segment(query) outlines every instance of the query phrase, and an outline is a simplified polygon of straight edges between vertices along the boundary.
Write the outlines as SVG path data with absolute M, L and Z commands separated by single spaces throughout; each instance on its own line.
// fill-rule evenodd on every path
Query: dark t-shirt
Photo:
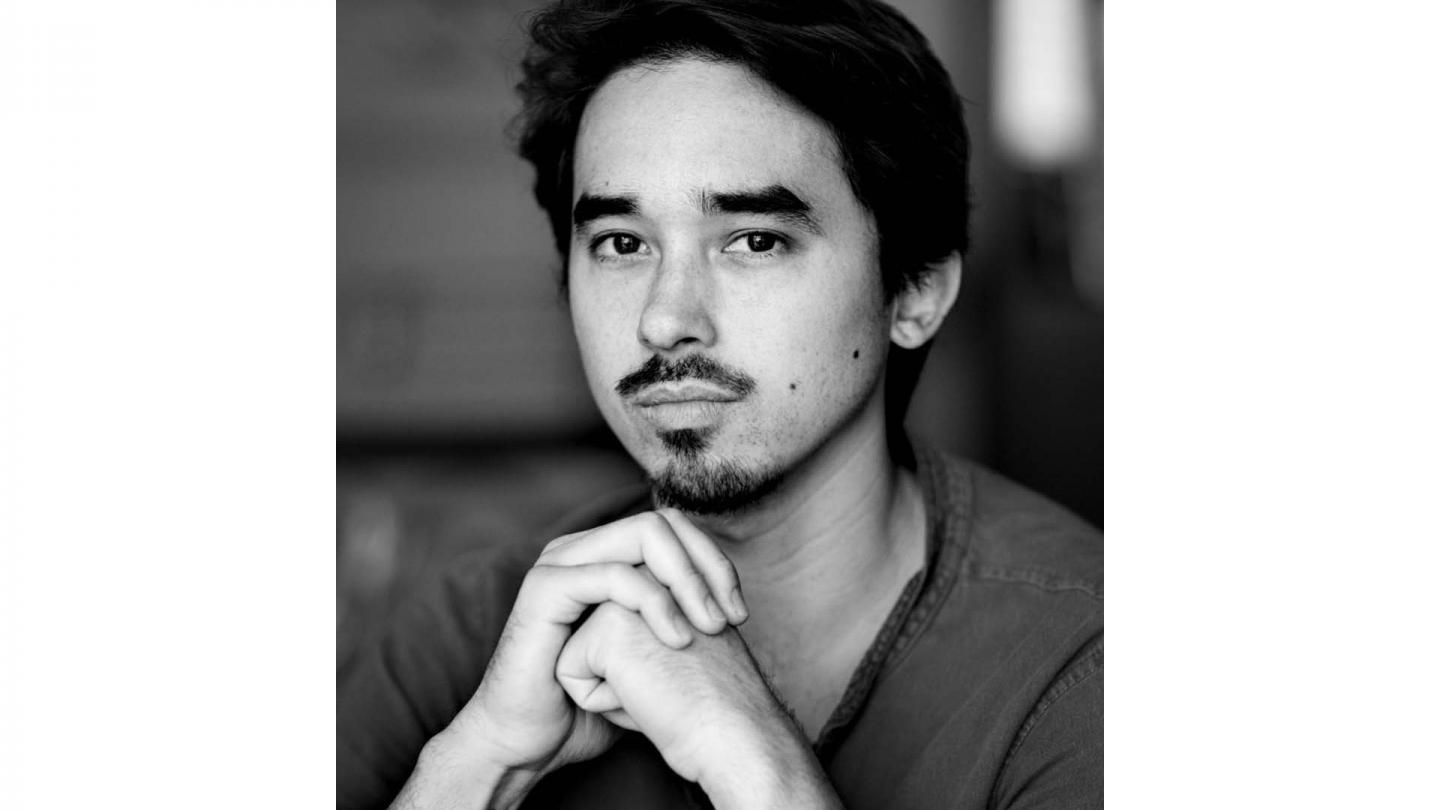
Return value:
M 1097 808 L 1103 805 L 1102 542 L 1100 534 L 1067 511 L 985 469 L 939 453 L 917 453 L 917 475 L 925 497 L 928 526 L 927 566 L 909 582 L 814 746 L 818 757 L 847 808 Z M 394 625 L 340 687 L 337 724 L 338 805 L 342 808 L 384 808 L 407 779 L 426 740 L 445 727 L 475 690 L 526 571 L 549 537 L 532 544 L 478 552 L 456 564 L 439 590 L 401 612 Z M 629 733 L 605 755 L 555 772 L 534 789 L 525 807 L 646 808 L 707 806 L 702 792 L 672 773 L 642 735 Z M 566 531 L 593 526 L 651 507 L 646 494 L 633 491 L 620 494 Z

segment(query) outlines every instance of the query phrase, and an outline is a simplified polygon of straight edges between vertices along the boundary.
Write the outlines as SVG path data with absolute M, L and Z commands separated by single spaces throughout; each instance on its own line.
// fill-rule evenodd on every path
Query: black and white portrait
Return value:
M 338 801 L 341 807 L 521 806 L 532 807 L 1099 807 L 1103 798 L 1100 181 L 1099 3 L 774 2 L 568 1 L 552 3 L 360 3 L 340 8 L 337 183 L 339 479 Z
M 347 0 L 339 3 L 68 0 L 4 5 L 0 32 L 0 805 L 17 807 L 656 808 L 1058 808 L 1423 806 L 1433 793 L 1433 464 L 1440 442 L 1431 239 L 1440 123 L 1427 101 L 1440 66 L 1424 4 L 1139 3 L 1108 10 L 1100 0 Z

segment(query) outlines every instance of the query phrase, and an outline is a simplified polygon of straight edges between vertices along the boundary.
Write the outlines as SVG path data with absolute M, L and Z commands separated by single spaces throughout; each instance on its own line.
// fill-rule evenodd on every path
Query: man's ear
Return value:
M 891 341 L 902 348 L 913 349 L 923 345 L 934 336 L 957 298 L 962 276 L 962 260 L 958 252 L 954 252 L 943 260 L 929 265 L 929 270 L 917 286 L 906 285 L 897 295 L 891 306 Z

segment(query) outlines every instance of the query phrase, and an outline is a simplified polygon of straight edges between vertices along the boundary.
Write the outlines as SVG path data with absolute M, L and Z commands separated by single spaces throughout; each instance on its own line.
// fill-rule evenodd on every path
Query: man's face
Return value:
M 711 61 L 687 59 L 620 70 L 597 91 L 584 112 L 575 148 L 575 224 L 569 255 L 569 292 L 574 325 L 589 385 L 609 425 L 655 483 L 661 500 L 700 513 L 725 513 L 763 496 L 799 466 L 873 420 L 881 431 L 878 397 L 890 327 L 880 281 L 874 221 L 857 200 L 841 168 L 834 138 L 820 119 L 783 97 L 743 67 Z

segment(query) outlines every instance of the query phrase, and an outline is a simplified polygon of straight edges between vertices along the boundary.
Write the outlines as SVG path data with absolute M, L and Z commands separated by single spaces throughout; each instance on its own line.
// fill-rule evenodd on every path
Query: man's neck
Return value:
M 863 413 L 789 477 L 759 509 L 731 518 L 696 520 L 720 544 L 738 570 L 751 618 L 741 630 L 762 664 L 773 670 L 799 670 L 773 673 L 782 680 L 828 663 L 846 669 L 844 661 L 863 653 L 906 582 L 923 564 L 925 523 L 923 497 L 912 473 L 896 465 L 888 450 L 881 407 L 875 402 L 871 412 Z

